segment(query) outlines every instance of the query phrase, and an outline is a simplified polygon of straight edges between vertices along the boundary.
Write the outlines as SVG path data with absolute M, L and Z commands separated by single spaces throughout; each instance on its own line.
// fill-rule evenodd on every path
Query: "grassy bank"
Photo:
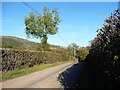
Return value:
M 4 81 L 18 77 L 32 73 L 38 71 L 48 68 L 56 66 L 62 64 L 70 62 L 71 61 L 65 61 L 63 62 L 58 62 L 50 64 L 41 64 L 41 65 L 29 68 L 19 69 L 21 70 L 15 70 L 3 73 L 2 74 L 2 79 L 1 77 L 0 81 Z

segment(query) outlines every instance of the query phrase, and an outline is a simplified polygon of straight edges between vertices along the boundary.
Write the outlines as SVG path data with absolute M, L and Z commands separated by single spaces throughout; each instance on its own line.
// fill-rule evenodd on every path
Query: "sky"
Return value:
M 76 43 L 79 46 L 86 46 L 90 45 L 89 41 L 93 40 L 97 34 L 96 30 L 102 27 L 104 23 L 104 19 L 110 16 L 113 11 L 118 8 L 118 3 L 116 2 L 25 2 L 41 14 L 42 14 L 43 7 L 46 6 L 51 9 L 53 8 L 57 8 L 60 14 L 61 21 L 59 25 L 58 34 L 54 35 L 49 35 L 48 38 L 48 43 L 55 45 L 59 45 L 67 47 L 68 45 L 72 43 Z M 25 36 L 25 31 L 24 18 L 29 15 L 28 13 L 33 11 L 23 3 L 21 2 L 3 2 L 2 5 L 2 29 L 0 33 L 0 37 L 1 35 L 6 36 L 13 36 L 22 38 L 27 39 L 31 41 L 38 42 L 40 42 L 40 39 L 31 38 L 27 38 L 26 34 Z

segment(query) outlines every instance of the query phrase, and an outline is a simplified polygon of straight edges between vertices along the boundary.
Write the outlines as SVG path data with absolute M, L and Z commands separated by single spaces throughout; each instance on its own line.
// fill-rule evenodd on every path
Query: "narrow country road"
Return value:
M 76 63 L 70 62 L 65 64 L 64 64 L 50 68 L 46 69 L 41 71 L 35 72 L 31 74 L 23 76 L 10 80 L 3 82 L 2 83 L 2 88 L 60 88 L 62 87 L 60 83 L 57 78 L 59 75 L 61 73 L 66 70 L 66 69 L 71 67 L 71 66 L 75 64 Z

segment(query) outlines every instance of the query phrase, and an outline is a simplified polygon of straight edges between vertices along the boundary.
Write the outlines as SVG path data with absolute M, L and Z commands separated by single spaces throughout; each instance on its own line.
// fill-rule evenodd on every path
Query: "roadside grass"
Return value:
M 50 64 L 43 64 L 29 68 L 27 68 L 16 70 L 11 71 L 2 73 L 0 73 L 2 76 L 2 78 L 0 78 L 0 82 L 3 81 L 4 81 L 18 77 L 25 75 L 30 74 L 34 72 L 43 70 L 44 69 L 56 66 L 62 64 L 70 62 L 71 61 L 66 61 L 62 62 L 57 62 Z

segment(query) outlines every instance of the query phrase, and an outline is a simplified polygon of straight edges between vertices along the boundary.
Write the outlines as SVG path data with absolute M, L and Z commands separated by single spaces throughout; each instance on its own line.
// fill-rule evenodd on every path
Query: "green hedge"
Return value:
M 19 69 L 29 67 L 34 67 L 32 66 L 43 64 L 56 62 L 60 61 L 64 61 L 69 60 L 69 56 L 65 53 L 60 53 L 45 51 L 47 52 L 35 51 L 24 51 L 12 50 L 8 50 L 2 49 L 1 51 L 0 49 L 2 56 L 1 54 L 2 62 L 2 70 L 3 72 L 10 71 L 17 69 Z

